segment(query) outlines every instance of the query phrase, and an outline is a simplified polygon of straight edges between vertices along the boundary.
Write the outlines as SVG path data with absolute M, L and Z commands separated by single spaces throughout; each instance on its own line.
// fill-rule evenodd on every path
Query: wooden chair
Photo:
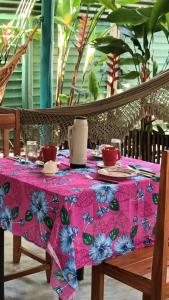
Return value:
M 21 254 L 23 253 L 28 256 L 37 261 L 41 264 L 40 265 L 26 269 L 22 271 L 17 272 L 5 276 L 5 281 L 7 281 L 38 272 L 42 271 L 46 271 L 47 280 L 49 283 L 51 271 L 51 259 L 48 253 L 46 251 L 46 258 L 44 259 L 37 255 L 36 255 L 21 245 L 21 237 L 19 236 L 14 236 L 13 239 L 13 261 L 14 263 L 18 263 L 20 262 Z M 9 133 L 10 129 L 13 129 L 14 133 L 14 155 L 19 155 L 20 153 L 20 115 L 18 110 L 17 110 L 10 113 L 0 113 L 0 129 L 2 133 L 3 147 L 3 156 L 5 157 L 9 156 Z
M 150 247 L 139 249 L 122 256 L 106 260 L 101 264 L 92 268 L 92 283 L 91 300 L 102 300 L 104 296 L 104 275 L 114 278 L 142 292 L 143 294 L 143 300 L 165 300 L 169 294 L 169 280 L 167 272 L 167 267 L 169 260 L 168 234 L 169 232 L 169 152 L 163 151 L 160 180 L 159 202 L 158 206 L 155 241 L 154 247 Z

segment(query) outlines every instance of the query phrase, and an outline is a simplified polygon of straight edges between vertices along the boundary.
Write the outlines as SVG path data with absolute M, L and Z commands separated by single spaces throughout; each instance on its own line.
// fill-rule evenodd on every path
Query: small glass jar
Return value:
M 26 146 L 26 162 L 35 162 L 37 160 L 37 156 L 38 146 L 36 141 L 27 141 Z
M 119 150 L 121 154 L 121 141 L 122 140 L 118 139 L 113 138 L 112 140 L 111 138 L 111 146 L 112 146 L 119 149 Z

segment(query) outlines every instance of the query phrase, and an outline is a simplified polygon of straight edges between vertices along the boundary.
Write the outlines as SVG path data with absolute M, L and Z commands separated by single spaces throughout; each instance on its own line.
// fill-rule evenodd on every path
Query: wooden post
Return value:
M 43 18 L 42 25 L 41 51 L 41 55 L 40 76 L 40 107 L 43 108 L 48 108 L 52 107 L 53 103 L 53 87 L 52 83 L 53 71 L 53 50 L 54 38 L 53 40 L 54 32 L 54 14 L 55 4 L 56 0 L 42 0 L 42 14 Z

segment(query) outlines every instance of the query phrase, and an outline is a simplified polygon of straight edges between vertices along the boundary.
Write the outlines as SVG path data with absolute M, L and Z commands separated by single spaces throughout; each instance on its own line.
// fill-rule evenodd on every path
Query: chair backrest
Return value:
M 11 113 L 0 114 L 0 128 L 2 133 L 3 139 L 3 155 L 4 157 L 9 156 L 9 130 L 12 129 L 14 130 L 14 155 L 19 155 L 20 153 L 20 116 L 19 111 L 16 110 L 15 112 Z
M 162 160 L 160 178 L 160 185 L 159 198 L 157 216 L 157 220 L 155 232 L 156 239 L 155 240 L 154 252 L 153 256 L 152 275 L 152 299 L 165 299 L 166 284 L 167 268 L 168 248 L 169 226 L 169 151 L 164 151 L 162 155 Z M 161 295 L 164 295 L 164 298 L 161 298 Z

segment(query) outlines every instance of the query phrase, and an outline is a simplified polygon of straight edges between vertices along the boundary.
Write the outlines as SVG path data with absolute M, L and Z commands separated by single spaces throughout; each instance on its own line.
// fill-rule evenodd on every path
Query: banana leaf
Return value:
M 138 53 L 133 54 L 133 57 L 131 58 L 127 57 L 129 58 L 120 58 L 119 64 L 122 65 L 134 65 L 132 64 L 137 65 L 142 64 L 144 61 L 143 57 Z
M 123 5 L 132 4 L 139 2 L 139 0 L 116 0 L 116 4 L 118 5 L 122 5 L 123 7 Z
M 106 36 L 108 37 L 99 38 L 93 41 L 93 44 L 96 49 L 102 52 L 107 54 L 112 53 L 118 55 L 120 55 L 124 53 L 128 52 L 132 55 L 133 55 L 133 51 L 132 50 L 123 40 L 115 38 L 111 36 Z
M 153 33 L 154 31 L 155 26 L 160 16 L 169 12 L 169 1 L 167 0 L 156 0 L 156 1 L 153 7 L 151 15 L 149 22 L 149 27 L 151 32 Z
M 109 15 L 108 14 L 107 20 L 110 22 L 115 23 L 118 25 L 125 25 L 123 24 L 130 25 L 139 25 L 148 21 L 148 17 L 142 14 L 136 9 L 123 8 L 119 8 L 115 10 Z
M 98 0 L 98 2 L 106 7 L 106 8 L 114 10 L 115 9 L 115 5 L 114 5 L 112 0 Z
M 138 78 L 140 75 L 140 73 L 136 71 L 132 71 L 128 73 L 122 75 L 121 78 L 129 80 L 132 80 Z
M 90 71 L 92 72 L 89 74 L 89 90 L 95 100 L 98 98 L 99 90 L 99 86 L 96 75 L 94 71 Z

